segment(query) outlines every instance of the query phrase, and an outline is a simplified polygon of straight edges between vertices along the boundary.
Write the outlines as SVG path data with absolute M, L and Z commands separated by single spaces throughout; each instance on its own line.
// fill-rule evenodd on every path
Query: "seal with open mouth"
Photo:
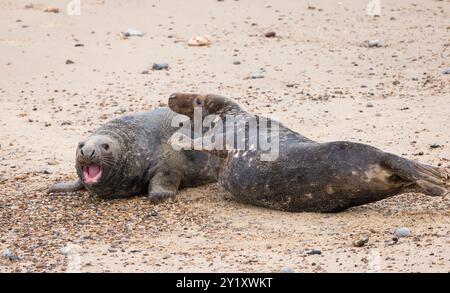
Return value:
M 262 160 L 263 151 L 249 142 L 258 141 L 251 136 L 258 133 L 250 131 L 249 126 L 254 125 L 259 131 L 264 126 L 253 121 L 262 121 L 262 117 L 247 112 L 231 99 L 222 96 L 175 93 L 169 97 L 169 107 L 175 112 L 186 115 L 194 120 L 196 107 L 200 108 L 203 115 L 216 115 L 220 120 L 214 119 L 210 127 L 204 127 L 203 143 L 214 141 L 208 136 L 215 136 L 215 141 L 226 141 L 223 149 L 215 148 L 210 144 L 203 144 L 203 152 L 211 154 L 210 164 L 220 184 L 238 200 L 244 202 L 275 209 L 298 212 L 302 211 L 315 212 L 337 212 L 351 207 L 373 202 L 405 192 L 416 192 L 431 196 L 444 196 L 450 192 L 450 177 L 448 171 L 387 153 L 368 145 L 344 141 L 318 143 L 308 139 L 280 124 L 278 128 L 278 155 L 271 160 Z M 236 142 L 239 137 L 244 137 L 245 149 L 236 148 Z M 227 120 L 235 117 L 239 123 L 227 126 Z M 176 145 L 181 140 L 174 135 L 171 143 Z M 270 120 L 271 130 L 278 121 Z M 235 138 L 232 143 L 227 143 L 230 136 Z M 201 145 L 194 138 L 193 145 Z
M 151 201 L 157 202 L 165 198 L 175 196 L 179 187 L 196 186 L 215 181 L 214 177 L 209 167 L 207 154 L 195 151 L 175 151 L 168 144 L 168 140 L 176 129 L 171 126 L 172 118 L 177 114 L 166 108 L 159 108 L 153 110 L 126 116 L 115 119 L 102 126 L 86 139 L 79 143 L 76 150 L 76 169 L 79 179 L 73 182 L 59 183 L 50 187 L 49 193 L 70 192 L 85 189 L 101 197 L 122 197 L 147 194 Z

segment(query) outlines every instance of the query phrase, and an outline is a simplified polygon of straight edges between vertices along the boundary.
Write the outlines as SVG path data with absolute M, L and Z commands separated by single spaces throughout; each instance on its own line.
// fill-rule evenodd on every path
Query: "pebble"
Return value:
M 212 42 L 210 36 L 204 35 L 205 36 L 200 36 L 192 37 L 188 42 L 188 46 L 207 46 L 211 45 Z
M 314 250 L 311 250 L 305 253 L 308 255 L 320 255 L 322 254 L 321 250 L 316 249 L 312 249 Z
M 272 31 L 270 32 L 265 33 L 265 37 L 268 38 L 274 38 L 276 36 L 276 32 Z
M 294 273 L 295 272 L 292 268 L 288 267 L 284 267 L 282 270 L 282 273 Z
M 137 36 L 142 37 L 144 35 L 141 31 L 134 29 L 129 29 L 125 32 L 121 32 L 122 36 L 125 38 L 127 38 L 133 36 Z
M 369 237 L 365 236 L 363 237 L 362 237 L 354 241 L 353 240 L 353 245 L 356 247 L 362 247 L 366 244 L 368 243 L 369 239 Z
M 367 105 L 365 106 L 369 107 L 373 107 L 375 106 L 371 103 L 367 103 Z
M 450 67 L 448 68 L 446 68 L 443 72 L 443 74 L 450 74 Z
M 169 68 L 169 67 L 168 63 L 153 63 L 152 68 L 152 70 L 164 70 L 162 69 L 168 70 Z
M 383 44 L 382 43 L 380 40 L 370 40 L 366 42 L 368 43 L 367 44 L 369 48 L 376 47 L 382 47 Z
M 49 7 L 45 9 L 44 12 L 51 13 L 57 13 L 61 12 L 59 10 L 59 8 L 53 7 Z
M 51 174 L 53 173 L 52 170 L 48 169 L 49 168 L 45 168 L 42 170 L 42 174 L 48 174 L 46 175 Z
M 411 233 L 409 229 L 405 227 L 401 227 L 403 228 L 399 228 L 395 231 L 394 236 L 398 238 L 405 237 L 411 236 L 410 235 Z
M 239 65 L 242 63 L 239 61 L 234 61 L 233 64 L 235 65 Z
M 256 73 L 251 75 L 251 79 L 260 79 L 264 78 L 264 75 L 260 73 Z
M 65 64 L 70 65 L 70 64 L 74 64 L 74 61 L 73 61 L 69 59 L 67 59 L 65 63 Z
M 442 147 L 438 144 L 432 144 L 431 146 L 430 144 L 430 148 L 434 149 L 437 148 Z
M 2 257 L 3 257 L 11 261 L 14 261 L 20 259 L 15 255 L 8 249 L 7 249 L 2 252 Z

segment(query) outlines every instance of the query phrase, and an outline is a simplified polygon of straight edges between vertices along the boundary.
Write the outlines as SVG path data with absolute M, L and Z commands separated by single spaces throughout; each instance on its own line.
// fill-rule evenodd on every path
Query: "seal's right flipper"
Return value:
M 169 170 L 157 170 L 155 174 L 151 180 L 149 186 L 148 198 L 150 202 L 154 203 L 158 203 L 163 201 L 168 198 L 174 198 L 175 196 L 181 181 L 181 175 L 173 171 Z
M 74 181 L 59 183 L 53 185 L 49 187 L 48 193 L 67 193 L 79 191 L 84 189 L 84 187 L 81 181 L 79 180 L 74 180 Z

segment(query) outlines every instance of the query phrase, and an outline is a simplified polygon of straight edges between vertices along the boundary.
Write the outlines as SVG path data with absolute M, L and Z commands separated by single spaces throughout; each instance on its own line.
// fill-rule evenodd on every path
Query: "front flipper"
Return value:
M 181 175 L 177 172 L 170 170 L 158 170 L 150 181 L 148 197 L 151 203 L 158 203 L 163 201 L 168 198 L 174 198 L 175 196 L 181 181 Z
M 80 179 L 74 181 L 59 183 L 55 184 L 49 187 L 48 193 L 66 193 L 78 191 L 85 189 Z

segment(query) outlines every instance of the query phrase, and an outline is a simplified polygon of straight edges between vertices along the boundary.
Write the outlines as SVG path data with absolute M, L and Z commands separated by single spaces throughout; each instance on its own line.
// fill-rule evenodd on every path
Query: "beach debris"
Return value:
M 20 259 L 15 255 L 14 255 L 12 251 L 8 249 L 7 249 L 2 252 L 2 257 L 7 259 L 11 261 L 14 261 Z
M 188 46 L 207 46 L 211 45 L 212 42 L 210 36 L 206 35 L 202 35 L 204 36 L 197 36 L 190 38 L 188 42 Z
M 283 269 L 282 267 L 282 273 L 295 273 L 295 272 L 292 268 L 288 267 L 284 267 Z
M 442 147 L 441 146 L 441 145 L 434 143 L 435 144 L 431 144 L 430 147 L 430 148 L 434 149 Z
M 268 38 L 274 38 L 276 36 L 276 32 L 272 31 L 265 33 L 265 37 Z
M 320 255 L 322 254 L 321 250 L 317 249 L 313 249 L 311 250 L 306 252 L 306 253 L 308 256 L 313 255 Z
M 121 36 L 125 39 L 130 37 L 137 36 L 141 37 L 145 35 L 140 31 L 135 29 L 131 29 L 131 28 L 124 32 L 121 32 Z
M 446 68 L 443 72 L 443 74 L 450 74 L 450 67 L 448 68 Z
M 362 247 L 366 244 L 368 243 L 369 239 L 369 237 L 368 236 L 364 236 L 360 238 L 355 240 L 354 242 L 353 240 L 353 245 L 356 247 Z
M 168 63 L 153 63 L 152 68 L 152 70 L 164 70 L 162 69 L 168 70 L 169 68 L 169 67 Z
M 400 228 L 399 228 L 395 231 L 394 236 L 397 238 L 406 237 L 410 236 L 411 232 L 410 229 L 406 228 L 407 227 L 402 227 Z
M 74 61 L 73 61 L 69 59 L 68 58 L 65 62 L 65 64 L 70 65 L 70 64 L 74 64 Z
M 377 39 L 373 40 L 368 40 L 367 42 L 367 46 L 370 48 L 377 47 L 381 47 L 383 46 L 383 42 Z
M 60 8 L 54 7 L 47 7 L 44 11 L 44 12 L 51 13 L 58 13 L 60 12 L 59 9 Z

